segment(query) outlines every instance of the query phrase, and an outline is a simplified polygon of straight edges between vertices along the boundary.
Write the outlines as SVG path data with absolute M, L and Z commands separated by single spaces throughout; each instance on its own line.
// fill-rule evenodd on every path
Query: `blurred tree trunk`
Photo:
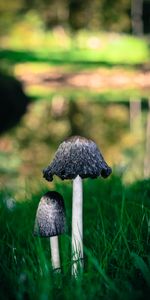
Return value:
M 74 30 L 78 30 L 82 28 L 85 28 L 89 23 L 91 18 L 90 17 L 90 0 L 69 0 L 68 3 L 68 11 L 69 9 L 68 20 L 70 25 L 73 31 Z
M 143 0 L 131 0 L 131 17 L 132 31 L 133 35 L 140 36 L 144 35 L 143 34 L 143 22 L 142 18 L 143 14 Z M 139 99 L 130 99 L 130 128 L 133 134 L 135 133 L 137 134 L 138 132 L 138 136 L 140 139 L 142 132 L 142 121 L 141 114 L 142 116 L 141 107 L 141 100 Z
M 135 100 L 137 99 L 130 99 L 130 125 L 131 131 L 135 132 L 140 131 L 142 126 L 141 123 L 141 100 L 139 99 Z
M 146 134 L 146 147 L 145 152 L 144 167 L 144 177 L 146 177 L 146 178 L 150 176 L 150 98 L 148 101 L 149 111 L 148 109 L 147 119 Z
M 132 30 L 133 34 L 139 36 L 143 35 L 143 18 L 142 20 L 143 14 L 143 0 L 131 0 L 131 14 Z

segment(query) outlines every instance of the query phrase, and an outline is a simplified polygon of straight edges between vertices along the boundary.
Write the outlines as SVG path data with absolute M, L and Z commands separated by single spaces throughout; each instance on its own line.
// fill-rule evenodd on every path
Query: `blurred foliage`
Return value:
M 139 125 L 136 120 L 136 130 L 130 128 L 129 117 L 129 101 L 120 103 L 114 102 L 103 102 L 100 96 L 98 102 L 93 99 L 88 99 L 94 101 L 87 101 L 83 95 L 74 96 L 70 96 L 70 99 L 62 95 L 57 92 L 46 100 L 36 101 L 30 104 L 28 111 L 22 119 L 21 123 L 13 129 L 1 136 L 0 143 L 0 158 L 2 161 L 0 170 L 1 176 L 1 187 L 10 188 L 15 189 L 17 199 L 26 192 L 26 183 L 33 191 L 37 191 L 43 185 L 49 185 L 42 178 L 42 170 L 51 161 L 58 146 L 67 136 L 78 134 L 91 138 L 97 143 L 109 164 L 114 167 L 114 172 L 118 172 L 123 175 L 123 179 L 128 182 L 135 180 L 135 178 L 143 178 L 143 172 L 145 148 L 145 136 L 147 112 L 147 108 L 142 111 L 143 123 Z M 42 182 L 38 186 L 37 182 Z
M 7 1 L 1 0 L 0 5 L 1 19 L 0 23 L 1 33 L 2 34 L 11 28 L 12 24 L 18 20 L 23 18 L 26 13 L 33 11 L 36 16 L 40 21 L 40 23 L 45 29 L 49 29 L 56 26 L 61 25 L 65 27 L 69 27 L 74 30 L 84 28 L 91 30 L 105 30 L 121 32 L 131 32 L 131 0 L 119 0 L 121 1 L 113 0 L 101 0 L 103 1 L 95 0 L 91 1 L 83 0 L 40 0 L 31 0 L 33 1 L 25 0 L 21 0 Z M 144 13 L 144 18 L 146 18 Z
M 142 163 L 144 155 L 145 131 L 145 123 L 142 124 L 143 135 L 130 131 L 129 104 L 131 97 L 148 98 L 148 90 L 140 89 L 136 90 L 132 84 L 135 73 L 127 69 L 130 80 L 129 89 L 123 89 L 122 85 L 117 89 L 112 86 L 108 76 L 112 73 L 112 82 L 117 73 L 117 82 L 124 73 L 122 68 L 118 69 L 114 66 L 121 64 L 128 67 L 138 63 L 147 62 L 149 53 L 147 41 L 127 35 L 92 33 L 82 30 L 72 37 L 69 32 L 60 27 L 45 33 L 40 24 L 33 28 L 34 20 L 32 12 L 28 13 L 25 18 L 14 25 L 9 36 L 5 35 L 2 39 L 0 54 L 1 68 L 11 69 L 15 76 L 23 82 L 25 90 L 33 99 L 29 106 L 26 114 L 17 127 L 2 135 L 0 142 L 1 163 L 1 185 L 13 188 L 17 191 L 17 199 L 25 192 L 26 183 L 28 182 L 34 192 L 39 188 L 37 181 L 41 182 L 42 169 L 48 164 L 60 142 L 69 135 L 80 134 L 94 139 L 105 154 L 110 163 L 116 165 L 120 172 L 124 172 L 124 180 L 131 181 L 135 178 L 141 178 L 143 169 Z M 70 82 L 70 86 L 65 85 L 65 79 L 69 78 L 70 72 L 74 73 L 86 68 L 92 75 L 87 83 L 88 87 L 81 88 L 82 76 L 76 79 L 77 87 Z M 93 79 L 101 84 L 105 77 L 105 87 L 100 91 L 91 87 Z M 94 77 L 96 69 L 102 72 L 100 81 Z M 99 69 L 103 64 L 107 69 Z M 147 116 L 143 113 L 144 123 Z M 135 47 L 137 52 L 132 52 Z

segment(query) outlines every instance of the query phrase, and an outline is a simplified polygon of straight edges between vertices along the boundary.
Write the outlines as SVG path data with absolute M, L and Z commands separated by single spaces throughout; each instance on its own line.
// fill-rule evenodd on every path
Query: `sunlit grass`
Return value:
M 26 199 L 15 203 L 15 194 L 5 192 L 1 192 L 0 220 L 1 220 L 0 254 L 2 258 L 0 266 L 0 272 L 1 288 L 0 293 L 1 299 L 70 299 L 70 295 L 75 299 L 138 299 L 144 299 L 149 291 L 150 284 L 149 247 L 149 237 L 148 222 L 150 215 L 150 206 L 149 202 L 150 188 L 150 184 L 149 180 L 138 182 L 131 186 L 124 186 L 120 178 L 112 176 L 109 180 L 84 180 L 84 240 L 85 268 L 83 276 L 74 281 L 71 277 L 70 273 L 71 267 L 70 239 L 71 233 L 71 197 L 72 191 L 71 184 L 60 183 L 58 181 L 54 188 L 63 195 L 65 200 L 68 225 L 68 233 L 61 237 L 61 254 L 63 271 L 62 275 L 54 275 L 51 268 L 49 244 L 48 239 L 40 239 L 33 236 L 33 230 L 35 214 L 40 197 L 46 190 L 44 187 L 39 194 L 33 195 L 31 191 L 27 194 Z
M 80 31 L 74 35 L 62 29 L 49 31 L 49 32 L 29 30 L 28 26 L 19 25 L 8 36 L 2 39 L 1 48 L 9 50 L 9 52 L 2 52 L 0 56 L 4 59 L 12 60 L 12 62 L 23 61 L 30 61 L 47 62 L 51 65 L 63 65 L 76 64 L 78 67 L 81 66 L 85 68 L 96 65 L 104 64 L 109 67 L 116 64 L 131 65 L 140 64 L 149 60 L 149 51 L 148 42 L 146 39 L 142 39 L 129 35 L 110 33 Z

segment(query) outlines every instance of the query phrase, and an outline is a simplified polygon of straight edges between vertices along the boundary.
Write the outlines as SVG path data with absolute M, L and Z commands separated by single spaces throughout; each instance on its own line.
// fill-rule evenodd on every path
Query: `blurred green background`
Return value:
M 120 299 L 124 299 L 130 295 L 132 299 L 142 299 L 143 284 L 148 290 L 150 283 L 149 268 L 146 264 L 149 256 L 149 216 L 150 138 L 150 18 L 150 0 L 144 0 L 95 0 L 91 1 L 71 0 L 0 0 L 0 97 L 1 101 L 0 124 L 0 163 L 1 229 L 2 233 L 1 244 L 1 255 L 4 259 L 1 265 L 0 284 L 5 287 L 1 293 L 2 299 L 53 299 L 53 292 L 59 298 L 71 299 L 66 288 L 63 293 L 61 282 L 45 279 L 49 273 L 49 248 L 47 243 L 33 240 L 32 233 L 36 208 L 41 195 L 49 189 L 57 189 L 64 195 L 67 208 L 68 223 L 71 224 L 71 182 L 62 182 L 56 177 L 51 185 L 42 178 L 42 170 L 52 159 L 59 144 L 70 135 L 82 135 L 95 141 L 109 164 L 113 170 L 112 178 L 105 182 L 99 180 L 93 181 L 85 181 L 85 194 L 88 200 L 85 204 L 85 224 L 91 228 L 85 231 L 85 244 L 86 270 L 84 281 L 79 281 L 76 290 L 70 281 L 69 269 L 70 233 L 62 241 L 65 251 L 61 252 L 64 259 L 64 281 L 68 282 L 75 299 L 94 299 L 100 295 L 103 299 Z M 96 287 L 89 290 L 89 298 L 86 298 L 87 288 L 94 279 Z M 137 293 L 136 274 L 138 268 L 138 280 L 140 292 Z M 97 215 L 93 209 L 91 198 L 97 208 Z M 23 235 L 27 236 L 27 243 L 22 243 Z M 36 287 L 37 283 L 42 285 L 37 294 Z M 126 293 L 121 293 L 121 282 Z M 131 256 L 134 257 L 134 263 L 131 267 Z M 94 242 L 90 237 L 94 231 Z M 33 250 L 35 257 L 29 258 Z M 119 262 L 120 255 L 125 258 Z M 89 194 L 89 185 L 93 193 Z M 114 220 L 111 232 L 112 216 Z M 93 226 L 90 219 L 94 220 Z M 98 242 L 101 246 L 99 250 Z
M 6 1 L 0 0 L 0 7 L 1 16 L 0 23 L 0 53 L 1 85 L 9 89 L 13 76 L 22 82 L 24 91 L 30 100 L 26 113 L 17 126 L 2 133 L 0 142 L 1 174 L 1 185 L 10 187 L 23 192 L 26 184 L 38 187 L 37 181 L 42 182 L 41 171 L 52 158 L 54 152 L 61 141 L 68 136 L 75 134 L 84 135 L 95 140 L 110 164 L 116 168 L 117 172 L 123 172 L 123 178 L 129 182 L 150 175 L 149 164 L 150 160 L 149 137 L 149 98 L 150 82 L 149 57 L 150 1 L 106 1 L 58 1 L 30 1 L 24 0 Z M 6 104 L 5 112 L 9 117 L 9 122 L 4 116 L 3 123 L 10 123 L 13 112 L 10 103 Z M 20 106 L 22 100 L 17 97 L 14 92 L 14 107 Z M 6 96 L 2 96 L 2 109 L 4 105 Z M 12 127 L 6 124 L 3 129 Z

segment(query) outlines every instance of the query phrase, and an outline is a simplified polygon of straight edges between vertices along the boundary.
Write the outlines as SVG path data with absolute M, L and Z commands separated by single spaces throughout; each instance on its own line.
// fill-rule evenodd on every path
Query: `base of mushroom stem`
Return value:
M 82 275 L 84 267 L 84 260 L 85 259 L 81 258 L 77 260 L 73 260 L 72 267 L 72 276 L 76 278 L 80 275 Z
M 52 271 L 54 274 L 60 274 L 62 272 L 61 268 L 53 268 Z

